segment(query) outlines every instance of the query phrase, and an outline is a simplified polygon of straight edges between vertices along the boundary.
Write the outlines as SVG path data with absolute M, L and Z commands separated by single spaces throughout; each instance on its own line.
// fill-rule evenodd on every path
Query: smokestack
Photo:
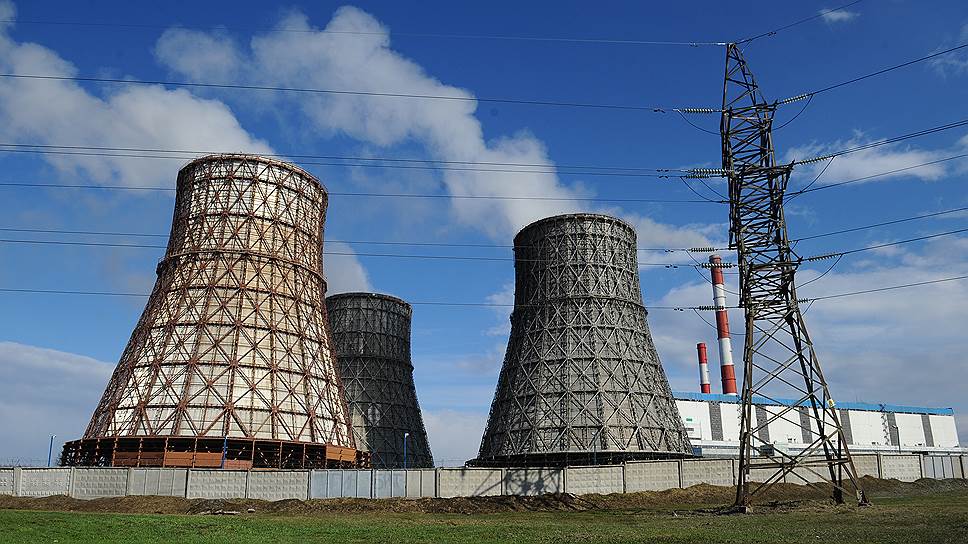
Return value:
M 715 254 L 708 257 L 711 265 L 714 305 L 717 309 L 716 318 L 719 348 L 722 386 L 723 394 L 730 395 L 737 395 L 736 381 L 733 361 L 726 303 L 726 294 L 723 274 L 721 266 L 722 261 L 720 256 Z
M 698 358 L 700 371 L 700 385 L 702 393 L 711 393 L 710 377 L 709 377 L 707 353 L 707 348 L 705 343 L 697 343 Z

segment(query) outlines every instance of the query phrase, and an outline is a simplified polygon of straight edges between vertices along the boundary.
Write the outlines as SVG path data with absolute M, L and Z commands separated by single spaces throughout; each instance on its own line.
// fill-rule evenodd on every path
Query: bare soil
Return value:
M 292 499 L 273 502 L 249 499 L 189 499 L 173 497 L 131 496 L 83 500 L 60 496 L 37 498 L 0 496 L 0 509 L 48 511 L 165 514 L 184 514 L 188 515 L 230 513 L 247 514 L 251 510 L 259 514 L 282 515 L 308 515 L 328 513 L 384 513 L 481 514 L 511 512 L 550 512 L 606 510 L 635 511 L 648 510 L 674 512 L 678 515 L 698 515 L 718 513 L 733 500 L 734 488 L 701 484 L 684 489 L 605 495 L 591 494 L 587 495 L 557 494 L 532 497 L 509 496 L 406 499 L 316 499 L 305 501 Z M 829 489 L 779 483 L 761 498 L 757 511 L 809 510 L 834 508 Z M 968 490 L 968 481 L 924 479 L 909 483 L 864 477 L 863 484 L 870 498 L 926 495 Z

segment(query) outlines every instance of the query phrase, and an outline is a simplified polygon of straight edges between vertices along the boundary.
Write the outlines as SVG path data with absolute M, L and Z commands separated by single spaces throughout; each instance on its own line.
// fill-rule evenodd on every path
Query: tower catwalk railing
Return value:
M 798 303 L 795 276 L 800 260 L 790 246 L 782 201 L 794 165 L 776 165 L 771 129 L 777 103 L 766 103 L 737 44 L 728 44 L 721 123 L 723 171 L 729 180 L 730 221 L 730 246 L 738 252 L 740 302 L 745 314 L 744 366 L 741 411 L 739 474 L 735 506 L 746 510 L 756 497 L 790 474 L 808 484 L 818 478 L 832 484 L 834 499 L 842 503 L 844 491 L 854 491 L 861 505 L 866 503 L 834 403 Z M 799 453 L 790 453 L 769 441 L 768 426 L 780 420 L 799 429 L 808 445 Z M 793 405 L 760 410 L 754 419 L 753 396 L 771 399 L 785 396 L 798 399 Z M 765 475 L 751 481 L 751 470 Z

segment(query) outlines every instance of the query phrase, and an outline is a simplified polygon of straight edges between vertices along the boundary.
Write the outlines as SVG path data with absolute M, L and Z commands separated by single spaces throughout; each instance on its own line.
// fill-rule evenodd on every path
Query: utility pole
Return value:
M 833 485 L 834 500 L 843 503 L 844 491 L 855 492 L 860 504 L 869 504 L 859 482 L 837 412 L 799 306 L 795 285 L 795 274 L 801 259 L 790 246 L 782 201 L 794 164 L 776 165 L 772 135 L 772 123 L 778 103 L 765 101 L 737 44 L 728 44 L 721 118 L 722 174 L 728 177 L 730 209 L 730 247 L 738 253 L 740 304 L 745 314 L 744 370 L 741 403 L 740 460 L 735 508 L 747 512 L 755 497 L 790 475 L 806 483 L 818 477 Z M 781 419 L 801 429 L 806 447 L 796 454 L 770 447 L 768 426 Z M 794 398 L 794 405 L 771 406 L 767 416 L 754 421 L 753 396 L 763 399 Z M 773 474 L 751 483 L 752 467 L 760 474 Z

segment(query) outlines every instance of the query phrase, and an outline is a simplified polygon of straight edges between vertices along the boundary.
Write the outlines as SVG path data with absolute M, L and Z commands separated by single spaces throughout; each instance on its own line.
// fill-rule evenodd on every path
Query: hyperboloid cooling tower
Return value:
M 510 339 L 478 457 L 470 463 L 481 466 L 559 466 L 569 464 L 596 464 L 691 455 L 691 447 L 650 335 L 640 289 L 634 228 L 619 219 L 595 214 L 572 214 L 542 219 L 524 228 L 514 239 L 516 280 Z
M 404 301 L 391 296 L 369 293 L 347 293 L 330 296 L 326 300 L 335 349 L 354 427 L 355 436 L 358 447 L 369 451 L 373 468 L 400 468 L 433 467 L 433 461 L 415 390 L 410 350 L 411 306 Z
M 327 194 L 318 180 L 300 168 L 278 161 L 249 155 L 214 155 L 192 161 L 179 172 L 173 223 L 165 257 L 157 267 L 157 280 L 143 313 L 82 439 L 64 445 L 63 465 L 253 467 L 282 468 L 356 465 L 357 453 L 327 328 L 322 253 Z

